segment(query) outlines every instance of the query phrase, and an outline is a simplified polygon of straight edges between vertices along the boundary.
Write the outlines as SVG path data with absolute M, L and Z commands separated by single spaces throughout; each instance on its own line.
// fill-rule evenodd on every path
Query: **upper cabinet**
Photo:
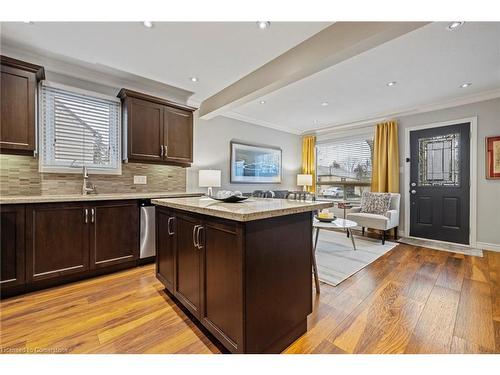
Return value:
M 162 163 L 189 167 L 193 160 L 193 114 L 194 108 L 177 104 L 169 101 L 122 88 L 118 96 L 122 101 L 124 128 L 126 132 L 126 148 L 127 157 L 130 162 Z
M 4 153 L 23 153 L 28 154 L 34 152 L 36 145 L 35 139 L 36 113 L 36 92 L 37 82 L 45 78 L 44 68 L 40 66 L 18 60 L 4 56 L 0 56 L 1 73 L 0 84 L 1 89 L 0 140 L 0 151 Z

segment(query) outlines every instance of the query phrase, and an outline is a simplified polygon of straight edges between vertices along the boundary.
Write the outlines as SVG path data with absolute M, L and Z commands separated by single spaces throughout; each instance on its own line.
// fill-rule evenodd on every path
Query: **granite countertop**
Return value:
M 198 197 L 204 194 L 202 193 L 170 192 L 138 192 L 134 193 L 103 193 L 83 195 L 79 194 L 65 194 L 43 195 L 28 195 L 6 196 L 0 196 L 0 204 L 18 204 L 41 203 L 71 202 L 84 201 L 120 200 L 135 199 L 169 198 L 182 197 Z
M 282 199 L 250 198 L 244 201 L 236 203 L 225 203 L 206 197 L 187 197 L 182 198 L 156 199 L 151 200 L 153 204 L 191 212 L 243 222 L 293 214 L 323 209 L 324 208 L 332 207 L 332 202 L 307 202 Z

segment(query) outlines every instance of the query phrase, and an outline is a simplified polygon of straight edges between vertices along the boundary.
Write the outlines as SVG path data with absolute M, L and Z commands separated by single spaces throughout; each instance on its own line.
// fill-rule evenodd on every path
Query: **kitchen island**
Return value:
M 240 203 L 222 203 L 207 197 L 154 199 L 152 203 L 156 205 L 157 245 L 156 274 L 171 295 L 179 302 L 232 353 L 279 353 L 307 331 L 307 315 L 312 312 L 312 211 L 332 206 L 330 202 L 302 202 L 278 199 L 266 199 L 252 198 Z

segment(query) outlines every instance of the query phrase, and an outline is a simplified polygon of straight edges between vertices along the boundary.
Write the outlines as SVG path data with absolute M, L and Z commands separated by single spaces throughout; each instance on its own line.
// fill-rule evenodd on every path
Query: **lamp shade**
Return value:
M 312 174 L 298 174 L 297 177 L 297 185 L 300 186 L 312 186 L 313 182 L 313 178 Z
M 221 171 L 219 170 L 199 170 L 199 187 L 221 187 Z

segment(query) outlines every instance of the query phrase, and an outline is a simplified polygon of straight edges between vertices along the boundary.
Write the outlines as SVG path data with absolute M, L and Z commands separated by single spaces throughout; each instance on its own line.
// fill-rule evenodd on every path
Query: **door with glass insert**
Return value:
M 410 184 L 409 188 L 410 200 L 410 236 L 464 244 L 469 244 L 470 158 L 470 123 L 465 123 L 442 127 L 433 128 L 410 132 Z

